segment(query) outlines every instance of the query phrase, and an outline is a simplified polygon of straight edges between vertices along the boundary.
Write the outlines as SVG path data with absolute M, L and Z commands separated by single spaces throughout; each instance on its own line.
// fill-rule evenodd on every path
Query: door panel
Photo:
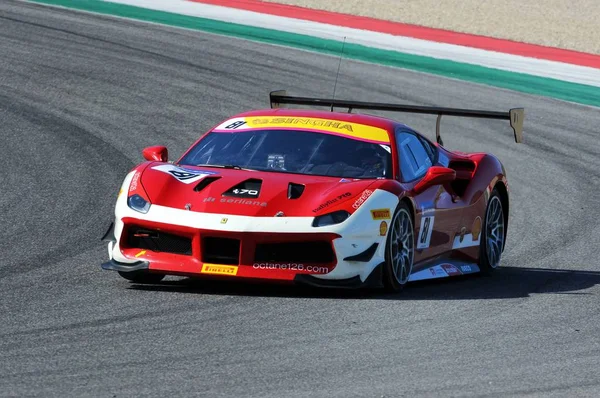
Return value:
M 453 242 L 462 214 L 461 204 L 453 202 L 451 193 L 442 185 L 434 185 L 413 197 L 416 211 L 415 222 L 415 252 L 413 273 L 424 267 L 423 262 L 448 253 L 452 250 Z M 395 131 L 396 153 L 400 170 L 399 179 L 403 182 L 409 184 L 416 184 L 421 180 L 431 166 L 440 165 L 438 153 L 435 147 L 417 133 L 403 126 Z
M 459 204 L 452 201 L 452 197 L 443 186 L 433 186 L 423 192 L 415 197 L 416 212 L 415 227 L 415 264 L 420 263 L 426 260 L 445 254 L 452 250 L 453 242 L 462 214 L 462 209 Z M 415 270 L 420 269 L 416 265 Z

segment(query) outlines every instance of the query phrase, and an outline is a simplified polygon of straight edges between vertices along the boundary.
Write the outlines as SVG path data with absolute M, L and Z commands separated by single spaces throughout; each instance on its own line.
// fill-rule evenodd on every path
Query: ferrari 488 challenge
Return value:
M 176 162 L 169 162 L 166 148 L 160 145 L 143 150 L 145 162 L 135 167 L 125 178 L 116 203 L 115 220 L 106 235 L 110 260 L 102 265 L 103 269 L 116 270 L 124 278 L 139 283 L 158 283 L 166 274 L 231 279 L 277 280 L 332 287 L 381 286 L 396 292 L 412 281 L 477 273 L 490 273 L 499 266 L 506 239 L 509 207 L 509 193 L 504 166 L 495 156 L 484 153 L 456 153 L 443 148 L 438 122 L 443 115 L 509 120 L 517 143 L 521 141 L 524 109 L 498 112 L 363 102 L 288 96 L 285 91 L 271 92 L 271 109 L 243 113 L 222 122 L 202 136 Z M 407 112 L 438 115 L 435 143 L 403 124 L 382 117 L 351 113 L 353 109 Z M 284 104 L 325 107 L 330 110 L 283 109 Z M 334 108 L 345 108 L 345 112 L 333 112 Z

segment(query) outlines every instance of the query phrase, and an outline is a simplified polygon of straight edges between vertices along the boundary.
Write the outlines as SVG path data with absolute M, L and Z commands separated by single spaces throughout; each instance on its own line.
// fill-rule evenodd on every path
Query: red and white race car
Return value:
M 147 161 L 135 167 L 125 178 L 116 203 L 115 221 L 106 235 L 110 260 L 102 265 L 103 269 L 116 270 L 123 278 L 140 283 L 157 283 L 166 275 L 182 275 L 213 278 L 277 280 L 336 287 L 383 286 L 392 291 L 398 291 L 410 281 L 492 271 L 499 265 L 507 231 L 509 195 L 505 171 L 498 158 L 486 153 L 453 153 L 442 147 L 438 119 L 443 115 L 510 120 L 517 143 L 521 141 L 524 111 L 520 109 L 498 112 L 374 103 L 288 96 L 281 91 L 271 93 L 272 109 L 248 112 L 232 117 L 207 132 L 174 163 L 168 162 L 167 148 L 160 146 L 147 148 L 142 152 Z M 382 117 L 349 113 L 353 109 L 396 111 L 438 115 L 437 144 L 405 125 Z M 348 112 L 282 109 L 283 104 L 347 108 Z

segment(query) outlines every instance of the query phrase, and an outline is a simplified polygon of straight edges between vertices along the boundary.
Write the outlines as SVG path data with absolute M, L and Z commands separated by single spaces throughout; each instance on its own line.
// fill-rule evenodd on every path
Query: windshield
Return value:
M 187 165 L 237 166 L 256 170 L 351 178 L 391 178 L 392 163 L 389 145 L 372 143 L 331 134 L 292 130 L 254 130 L 245 132 L 210 132 L 185 155 L 180 164 Z

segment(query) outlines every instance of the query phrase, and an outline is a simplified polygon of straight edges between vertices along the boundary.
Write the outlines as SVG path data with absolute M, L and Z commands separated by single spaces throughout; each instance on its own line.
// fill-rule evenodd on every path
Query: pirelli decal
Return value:
M 214 264 L 204 263 L 201 270 L 201 273 L 217 275 L 224 275 L 233 276 L 237 275 L 238 270 L 238 266 L 234 266 Z
M 379 209 L 371 210 L 371 213 L 373 220 L 383 220 L 390 219 L 391 217 L 391 212 L 389 208 L 385 209 Z

